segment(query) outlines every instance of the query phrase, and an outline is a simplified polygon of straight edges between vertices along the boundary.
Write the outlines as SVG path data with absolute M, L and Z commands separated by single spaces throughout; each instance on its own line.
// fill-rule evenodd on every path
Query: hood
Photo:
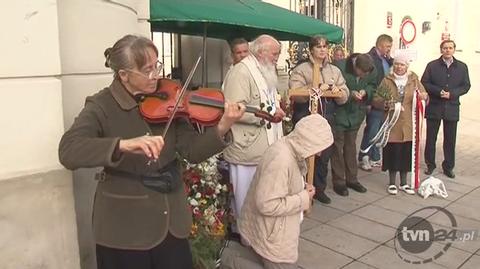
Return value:
M 320 152 L 329 147 L 333 142 L 333 135 L 330 126 L 325 118 L 318 114 L 312 114 L 301 119 L 296 125 L 293 131 L 284 138 L 290 144 L 297 159 L 304 159 Z

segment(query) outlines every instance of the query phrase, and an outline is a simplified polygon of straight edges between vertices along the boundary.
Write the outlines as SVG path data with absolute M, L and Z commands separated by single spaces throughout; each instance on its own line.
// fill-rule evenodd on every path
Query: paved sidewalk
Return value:
M 314 269 L 345 268 L 351 269 L 378 268 L 392 269 L 397 268 L 472 268 L 480 268 L 480 236 L 474 241 L 456 242 L 439 257 L 428 263 L 415 265 L 404 261 L 398 256 L 394 245 L 396 229 L 407 216 L 427 206 L 436 206 L 446 209 L 454 215 L 458 229 L 475 229 L 477 234 L 480 230 L 480 155 L 480 121 L 464 117 L 459 124 L 457 142 L 456 179 L 449 179 L 441 173 L 441 169 L 436 169 L 433 175 L 444 182 L 449 196 L 445 199 L 437 197 L 423 198 L 417 195 L 408 195 L 402 192 L 394 196 L 386 192 L 388 175 L 377 168 L 371 172 L 359 171 L 359 181 L 369 189 L 364 195 L 349 189 L 350 196 L 344 197 L 336 195 L 331 188 L 330 178 L 327 193 L 332 199 L 332 203 L 326 206 L 316 202 L 311 215 L 304 220 L 300 242 L 300 251 L 299 264 L 302 268 Z M 414 215 L 425 217 L 432 225 L 434 230 L 441 229 L 451 230 L 451 225 L 447 217 L 440 210 L 428 209 Z M 413 255 L 400 248 L 402 257 L 411 260 L 421 260 L 432 258 L 445 247 L 446 242 L 436 242 L 426 251 Z M 441 146 L 443 134 L 440 133 L 437 143 L 437 166 L 440 166 L 444 154 Z M 427 177 L 422 172 L 422 179 Z

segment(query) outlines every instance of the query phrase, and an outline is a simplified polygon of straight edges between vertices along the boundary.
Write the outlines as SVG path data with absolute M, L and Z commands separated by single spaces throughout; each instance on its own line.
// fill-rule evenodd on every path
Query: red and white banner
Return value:
M 412 105 L 412 141 L 412 165 L 411 182 L 410 184 L 413 189 L 418 190 L 420 183 L 420 161 L 419 163 L 421 149 L 420 151 L 420 147 L 421 137 L 423 126 L 423 122 L 425 106 L 425 102 L 418 97 L 420 93 L 417 87 L 414 93 Z

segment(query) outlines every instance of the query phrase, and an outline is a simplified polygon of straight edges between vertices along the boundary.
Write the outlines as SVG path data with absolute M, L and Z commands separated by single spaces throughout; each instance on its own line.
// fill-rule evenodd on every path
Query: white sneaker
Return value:
M 387 191 L 389 194 L 396 195 L 398 193 L 397 188 L 395 185 L 389 185 L 387 189 Z
M 370 164 L 370 166 L 373 167 L 381 167 L 382 165 L 382 161 L 380 160 L 376 161 L 372 161 L 371 159 Z
M 371 171 L 372 169 L 371 164 L 370 166 L 369 156 L 364 156 L 363 155 L 362 160 L 360 167 L 361 169 L 367 171 Z
M 415 191 L 407 184 L 405 185 L 403 185 L 399 187 L 400 189 L 406 193 L 411 195 L 415 194 Z

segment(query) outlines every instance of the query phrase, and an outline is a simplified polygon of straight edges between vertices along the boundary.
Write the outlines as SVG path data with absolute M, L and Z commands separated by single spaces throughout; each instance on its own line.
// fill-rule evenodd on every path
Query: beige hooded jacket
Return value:
M 313 114 L 302 119 L 297 123 L 296 127 L 289 135 L 282 138 L 267 149 L 259 164 L 244 203 L 238 225 L 241 234 L 258 254 L 272 262 L 283 263 L 295 263 L 298 257 L 298 241 L 300 232 L 301 212 L 309 208 L 309 197 L 307 192 L 304 188 L 304 177 L 307 171 L 306 158 L 322 151 L 333 143 L 332 133 L 328 123 L 321 115 Z

